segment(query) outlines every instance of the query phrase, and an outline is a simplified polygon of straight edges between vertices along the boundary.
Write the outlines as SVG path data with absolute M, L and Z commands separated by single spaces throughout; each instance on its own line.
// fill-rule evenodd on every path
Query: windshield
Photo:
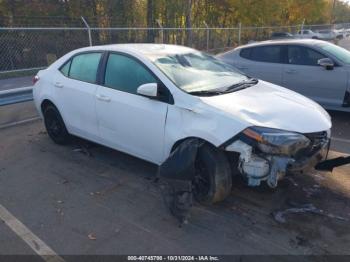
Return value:
M 168 54 L 153 54 L 150 58 L 158 68 L 164 72 L 178 87 L 188 93 L 207 91 L 208 92 L 216 90 L 223 90 L 244 81 L 245 81 L 249 78 L 239 73 L 232 67 L 211 56 L 201 52 L 190 52 L 192 53 Z
M 350 64 L 350 52 L 343 48 L 335 45 L 333 44 L 323 44 L 319 47 L 323 50 L 327 52 L 335 57 L 342 62 L 346 64 Z

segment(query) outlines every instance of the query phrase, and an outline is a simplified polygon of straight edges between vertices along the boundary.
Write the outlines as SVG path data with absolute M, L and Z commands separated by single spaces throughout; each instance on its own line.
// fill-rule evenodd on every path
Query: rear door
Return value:
M 98 85 L 96 84 L 98 67 L 102 56 L 102 52 L 86 52 L 75 55 L 60 68 L 61 74 L 56 74 L 55 79 L 53 79 L 54 91 L 54 96 L 57 101 L 57 105 L 68 129 L 70 133 L 94 140 L 98 139 L 98 127 L 95 108 L 95 95 Z
M 282 68 L 283 50 L 283 46 L 279 45 L 267 45 L 265 46 L 260 46 L 243 49 L 240 51 L 240 55 L 243 59 L 240 60 L 240 64 L 236 67 L 245 72 L 250 76 L 270 82 L 279 85 L 282 83 Z
M 289 59 L 283 68 L 283 81 L 282 86 L 286 87 L 290 89 L 306 96 L 326 106 L 342 106 L 344 95 L 346 90 L 347 76 L 346 72 L 342 66 L 335 66 L 333 70 L 328 70 L 318 65 L 318 60 L 327 56 L 309 47 L 298 45 L 289 45 L 287 54 Z

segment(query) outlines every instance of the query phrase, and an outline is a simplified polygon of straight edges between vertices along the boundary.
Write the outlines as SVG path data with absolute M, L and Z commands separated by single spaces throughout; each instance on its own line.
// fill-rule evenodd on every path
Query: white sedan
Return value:
M 36 106 L 44 120 L 47 131 L 52 140 L 59 144 L 66 144 L 72 134 L 124 152 L 159 165 L 165 162 L 173 151 L 182 143 L 194 138 L 204 141 L 197 154 L 194 194 L 200 202 L 210 203 L 222 200 L 231 192 L 233 174 L 242 175 L 250 186 L 257 186 L 263 181 L 273 188 L 285 174 L 306 170 L 314 166 L 323 158 L 327 150 L 330 135 L 331 121 L 329 115 L 316 103 L 294 92 L 263 81 L 246 77 L 228 65 L 207 54 L 183 46 L 145 44 L 126 44 L 120 45 L 97 46 L 79 49 L 65 55 L 35 77 L 33 92 Z

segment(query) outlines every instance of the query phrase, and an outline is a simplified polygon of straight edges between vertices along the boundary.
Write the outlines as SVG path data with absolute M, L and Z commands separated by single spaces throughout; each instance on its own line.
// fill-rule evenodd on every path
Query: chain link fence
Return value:
M 324 29 L 349 28 L 350 24 L 342 25 L 309 25 L 287 26 L 263 27 L 251 27 L 211 28 L 207 27 L 199 28 L 98 28 L 91 28 L 86 24 L 87 27 L 57 27 L 47 28 L 43 27 L 31 28 L 0 28 L 0 79 L 17 76 L 34 74 L 38 70 L 46 67 L 58 58 L 70 51 L 85 46 L 124 43 L 161 43 L 183 45 L 189 46 L 215 54 L 235 47 L 241 44 L 245 44 L 250 42 L 268 40 L 274 32 L 287 32 L 294 34 L 303 29 L 310 29 L 316 31 Z

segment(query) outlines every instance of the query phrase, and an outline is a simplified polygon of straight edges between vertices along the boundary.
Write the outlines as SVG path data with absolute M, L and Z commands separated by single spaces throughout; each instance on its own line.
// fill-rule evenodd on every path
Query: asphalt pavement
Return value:
M 48 247 L 66 260 L 73 259 L 64 255 L 95 254 L 101 255 L 126 254 L 197 254 L 302 255 L 349 254 L 350 236 L 350 188 L 349 167 L 337 168 L 332 174 L 327 172 L 312 172 L 284 180 L 276 190 L 272 191 L 265 188 L 250 188 L 243 185 L 242 181 L 236 180 L 230 197 L 224 202 L 211 206 L 194 205 L 188 224 L 180 228 L 176 219 L 171 215 L 165 202 L 162 184 L 154 180 L 158 169 L 153 165 L 125 154 L 100 146 L 90 144 L 77 140 L 66 146 L 58 146 L 51 141 L 46 133 L 41 120 L 29 123 L 2 129 L 0 135 L 0 221 L 2 217 L 1 206 L 5 207 L 14 216 L 8 226 L 13 226 L 13 220 L 21 222 L 33 235 L 23 234 L 30 239 L 40 238 L 45 246 L 38 245 L 38 250 Z M 22 235 L 0 224 L 0 254 L 24 254 L 31 253 Z M 286 223 L 280 223 L 272 216 L 275 212 L 304 204 L 314 205 L 320 213 L 307 212 L 285 215 Z M 339 153 L 332 151 L 330 157 L 339 156 Z

